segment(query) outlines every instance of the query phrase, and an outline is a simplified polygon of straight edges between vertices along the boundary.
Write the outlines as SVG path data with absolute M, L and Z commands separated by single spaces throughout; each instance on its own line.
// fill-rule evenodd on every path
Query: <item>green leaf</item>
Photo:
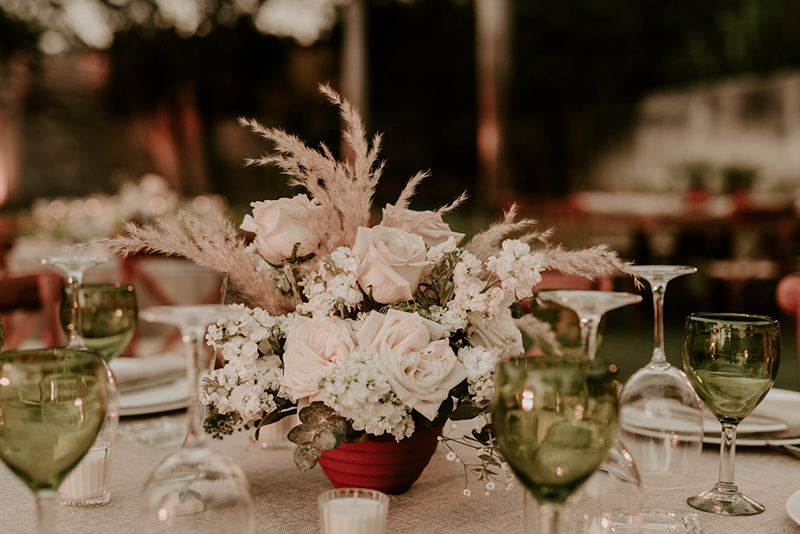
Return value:
M 304 472 L 313 468 L 317 463 L 323 452 L 313 447 L 305 446 L 300 446 L 294 451 L 293 458 L 296 465 L 299 470 Z
M 500 467 L 500 463 L 493 457 L 490 455 L 486 454 L 482 454 L 478 456 L 481 459 L 485 462 L 489 464 L 493 465 L 497 467 Z
M 489 412 L 489 406 L 481 407 L 476 405 L 470 401 L 465 402 L 461 402 L 457 408 L 451 413 L 449 418 L 454 421 L 465 420 L 469 420 Z
M 437 414 L 432 422 L 420 414 L 419 415 L 419 420 L 421 424 L 427 427 L 437 427 L 445 424 L 453 408 L 453 398 L 448 396 L 441 404 Z
M 488 427 L 484 427 L 481 431 L 473 430 L 472 434 L 475 439 L 483 445 L 488 447 L 492 438 L 492 434 Z

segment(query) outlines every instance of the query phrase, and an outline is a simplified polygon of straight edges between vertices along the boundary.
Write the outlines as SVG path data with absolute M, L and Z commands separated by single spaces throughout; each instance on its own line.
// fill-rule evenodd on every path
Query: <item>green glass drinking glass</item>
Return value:
M 84 284 L 78 289 L 79 295 L 78 302 L 82 324 L 82 336 L 87 349 L 99 352 L 107 362 L 118 356 L 125 349 L 132 339 L 138 324 L 138 308 L 135 288 L 128 284 L 115 283 L 113 284 Z M 72 313 L 73 299 L 73 288 L 68 286 L 63 289 L 60 312 L 61 326 L 67 334 L 73 329 L 72 321 L 75 314 Z
M 567 498 L 587 480 L 606 457 L 616 437 L 618 413 L 616 384 L 608 366 L 598 361 L 575 361 L 562 358 L 533 357 L 512 359 L 499 365 L 496 378 L 492 417 L 492 425 L 501 451 L 508 464 L 539 504 L 542 521 L 527 527 L 540 528 L 542 533 L 557 534 L 559 530 L 559 512 Z
M 765 507 L 740 493 L 734 481 L 735 444 L 737 426 L 766 396 L 775 381 L 781 356 L 781 335 L 778 320 L 764 316 L 727 313 L 696 313 L 686 318 L 683 345 L 683 364 L 687 377 L 704 404 L 718 419 L 722 426 L 721 458 L 718 482 L 712 489 L 688 499 L 688 504 L 697 509 L 715 514 L 741 516 L 762 513 Z
M 108 399 L 105 364 L 97 352 L 60 348 L 12 351 L 0 354 L 0 412 L 2 419 L 0 426 L 0 459 L 36 494 L 39 534 L 55 533 L 55 505 L 58 487 L 89 450 L 104 421 Z

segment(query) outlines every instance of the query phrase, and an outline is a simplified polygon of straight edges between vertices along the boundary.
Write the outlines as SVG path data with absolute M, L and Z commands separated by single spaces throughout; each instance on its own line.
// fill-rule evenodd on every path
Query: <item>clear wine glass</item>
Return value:
M 561 290 L 545 290 L 537 292 L 537 297 L 543 301 L 561 305 L 570 309 L 577 314 L 581 328 L 582 350 L 582 358 L 586 360 L 595 360 L 597 348 L 597 330 L 603 315 L 609 311 L 624 306 L 641 302 L 642 297 L 633 293 L 590 290 L 575 290 L 563 289 Z
M 674 278 L 696 272 L 695 267 L 663 265 L 632 266 L 633 271 L 650 284 L 653 296 L 655 329 L 654 346 L 651 361 L 628 379 L 620 394 L 620 436 L 634 457 L 645 489 L 664 489 L 686 487 L 691 482 L 701 457 L 703 433 L 703 405 L 683 372 L 667 362 L 665 354 L 663 309 L 666 284 Z M 642 512 L 644 527 L 650 523 L 649 518 L 662 529 L 666 527 L 665 523 L 672 522 L 676 528 L 683 528 L 686 521 L 697 521 L 694 515 L 689 516 L 657 506 Z
M 41 259 L 41 264 L 51 266 L 66 276 L 72 297 L 70 322 L 68 330 L 69 340 L 67 348 L 78 350 L 86 350 L 86 345 L 83 336 L 82 330 L 81 309 L 79 301 L 80 290 L 84 274 L 89 268 L 108 262 L 110 258 L 102 256 L 52 256 Z
M 55 502 L 59 485 L 76 466 L 92 445 L 104 421 L 108 398 L 105 365 L 99 353 L 60 348 L 24 351 L 11 351 L 0 354 L 0 410 L 3 420 L 0 430 L 0 458 L 37 496 L 38 533 L 51 534 L 55 532 Z
M 617 422 L 617 399 L 615 382 L 607 366 L 600 362 L 547 357 L 514 358 L 498 365 L 492 414 L 493 429 L 504 457 L 518 478 L 537 501 L 540 513 L 539 521 L 526 521 L 526 533 L 558 534 L 560 525 L 560 511 L 567 498 L 588 479 L 606 457 L 615 438 Z M 564 532 L 575 532 L 575 525 L 566 523 Z
M 204 411 L 199 399 L 199 379 L 208 372 L 209 364 L 199 357 L 206 329 L 209 325 L 234 312 L 226 305 L 170 305 L 145 308 L 140 313 L 141 319 L 179 327 L 186 352 L 187 375 L 189 388 L 188 423 L 186 438 L 180 450 L 169 456 L 154 470 L 139 497 L 139 521 L 144 533 L 177 532 L 193 533 L 212 529 L 216 532 L 243 534 L 255 532 L 254 508 L 247 480 L 242 470 L 231 458 L 208 447 L 202 428 Z
M 775 381 L 781 356 L 781 336 L 778 320 L 765 316 L 727 313 L 695 313 L 686 318 L 683 345 L 683 363 L 688 379 L 701 399 L 722 424 L 721 454 L 719 480 L 712 489 L 686 500 L 689 505 L 699 510 L 722 515 L 745 516 L 764 512 L 764 506 L 742 494 L 734 482 L 735 442 L 738 424 L 764 399 Z
M 641 477 L 633 457 L 622 442 L 617 437 L 600 468 L 576 497 L 586 511 L 587 529 L 593 529 L 610 527 L 621 531 L 629 527 L 637 529 L 641 522 L 640 510 L 641 496 Z M 587 361 L 594 361 L 597 349 L 597 333 L 600 322 L 604 314 L 614 309 L 641 302 L 642 297 L 633 293 L 590 290 L 563 290 L 544 290 L 537 293 L 537 297 L 544 302 L 559 304 L 572 310 L 577 314 L 581 330 L 582 348 L 582 360 Z

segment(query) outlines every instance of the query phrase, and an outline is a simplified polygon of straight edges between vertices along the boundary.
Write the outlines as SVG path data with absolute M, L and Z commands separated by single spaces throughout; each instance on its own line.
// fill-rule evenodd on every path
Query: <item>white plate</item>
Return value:
M 188 383 L 186 379 L 180 379 L 163 386 L 120 394 L 120 416 L 128 416 L 152 414 L 184 408 L 188 405 Z
M 759 412 L 770 413 L 770 404 L 774 405 L 780 403 L 785 408 L 786 404 L 793 404 L 797 406 L 797 411 L 800 412 L 800 392 L 781 389 L 772 389 L 767 396 L 756 409 L 755 415 Z M 800 445 L 800 436 L 792 436 L 780 439 L 768 439 L 765 437 L 752 438 L 745 434 L 741 436 L 737 436 L 736 445 L 747 446 L 786 445 Z M 720 434 L 718 433 L 712 436 L 704 436 L 704 443 L 711 444 L 720 444 L 721 440 Z M 740 429 L 744 424 L 745 420 L 740 425 Z
M 800 490 L 792 494 L 786 502 L 785 507 L 788 514 L 796 523 L 800 524 Z

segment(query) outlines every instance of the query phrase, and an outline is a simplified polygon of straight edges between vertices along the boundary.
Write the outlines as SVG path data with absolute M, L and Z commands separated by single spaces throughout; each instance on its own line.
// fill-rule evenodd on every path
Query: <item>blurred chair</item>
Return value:
M 52 347 L 62 345 L 63 335 L 60 324 L 59 312 L 61 289 L 61 278 L 58 274 L 45 272 L 13 276 L 0 276 L 0 313 L 3 321 L 7 350 L 18 349 L 24 342 L 31 341 L 38 346 Z
M 800 273 L 793 273 L 783 276 L 776 287 L 776 300 L 778 305 L 783 312 L 795 316 L 797 320 L 797 326 L 798 358 L 800 358 Z M 798 366 L 798 379 L 800 382 L 800 366 Z

